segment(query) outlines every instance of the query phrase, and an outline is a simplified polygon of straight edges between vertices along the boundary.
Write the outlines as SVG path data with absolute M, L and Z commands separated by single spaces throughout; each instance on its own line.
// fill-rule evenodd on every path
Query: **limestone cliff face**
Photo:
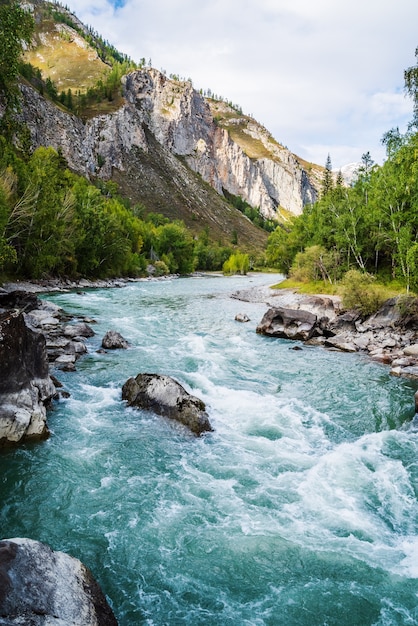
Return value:
M 225 190 L 244 199 L 251 205 L 259 208 L 262 215 L 267 218 L 275 217 L 278 206 L 298 215 L 306 203 L 316 199 L 316 187 L 295 156 L 274 141 L 265 129 L 249 118 L 234 115 L 223 102 L 212 105 L 192 87 L 191 83 L 171 80 L 155 69 L 133 71 L 124 78 L 124 105 L 109 115 L 99 115 L 85 122 L 73 115 L 67 113 L 46 100 L 27 86 L 22 87 L 25 99 L 22 115 L 31 132 L 33 146 L 48 145 L 61 150 L 71 168 L 85 175 L 110 179 L 115 171 L 123 172 L 132 165 L 132 150 L 145 154 L 152 150 L 151 134 L 166 154 L 168 163 L 173 155 L 181 157 L 192 170 L 196 172 L 220 194 Z M 212 106 L 224 107 L 223 114 L 228 124 L 216 122 L 217 111 Z
M 111 177 L 113 168 L 124 169 L 124 163 L 132 147 L 137 146 L 146 148 L 146 141 L 142 125 L 142 119 L 133 107 L 124 106 L 115 112 L 109 115 L 98 116 L 87 122 L 58 108 L 52 103 L 45 99 L 30 87 L 23 86 L 24 104 L 22 116 L 30 131 L 33 147 L 50 146 L 61 151 L 72 169 L 86 176 L 97 175 L 106 179 Z
M 189 166 L 198 173 L 220 193 L 224 189 L 245 199 L 250 205 L 260 207 L 260 212 L 266 217 L 274 217 L 279 206 L 295 214 L 301 213 L 304 205 L 315 200 L 317 193 L 314 183 L 292 153 L 274 141 L 268 132 L 254 121 L 241 115 L 233 115 L 233 109 L 224 103 L 216 102 L 211 105 L 187 82 L 181 83 L 170 80 L 156 70 L 131 73 L 125 80 L 126 98 L 142 112 L 144 119 L 159 142 L 175 154 L 184 156 Z M 243 126 L 243 132 L 251 139 L 249 151 L 242 146 L 226 128 L 216 123 L 215 118 L 220 111 L 228 120 L 228 126 Z

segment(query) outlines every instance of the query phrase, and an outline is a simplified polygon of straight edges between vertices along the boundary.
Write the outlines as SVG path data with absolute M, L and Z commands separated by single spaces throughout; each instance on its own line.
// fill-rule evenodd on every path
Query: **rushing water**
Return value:
M 77 373 L 58 374 L 72 397 L 59 403 L 48 418 L 52 434 L 50 440 L 0 455 L 0 533 L 4 538 L 23 536 L 39 540 L 79 558 L 91 568 L 108 597 L 121 626 L 147 625 L 230 626 L 383 626 L 418 624 L 418 435 L 401 425 L 412 417 L 415 383 L 389 377 L 388 369 L 357 356 L 306 347 L 296 352 L 292 342 L 259 336 L 254 331 L 267 306 L 241 302 L 228 297 L 234 290 L 275 281 L 276 277 L 256 276 L 249 278 L 206 277 L 131 284 L 124 288 L 49 296 L 68 311 L 96 318 L 95 337 L 89 340 L 89 354 L 77 363 Z M 168 373 L 205 401 L 215 432 L 196 439 L 176 424 L 146 412 L 127 408 L 121 400 L 121 387 L 127 378 L 140 372 Z M 132 344 L 131 349 L 98 354 L 102 336 L 110 327 L 121 332 Z M 245 325 L 233 321 L 236 313 L 246 313 L 252 320 Z

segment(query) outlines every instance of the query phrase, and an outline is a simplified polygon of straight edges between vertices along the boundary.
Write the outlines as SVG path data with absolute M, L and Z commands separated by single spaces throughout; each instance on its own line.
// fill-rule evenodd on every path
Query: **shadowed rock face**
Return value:
M 256 330 L 258 333 L 275 337 L 306 341 L 311 338 L 314 333 L 317 322 L 317 315 L 303 310 L 293 310 L 280 307 L 269 309 L 263 317 Z
M 0 378 L 0 394 L 17 391 L 28 385 L 31 380 L 48 378 L 49 374 L 47 354 L 45 348 L 45 340 L 44 336 L 31 330 L 26 326 L 23 315 L 16 311 L 10 311 L 0 315 L 0 360 L 3 374 Z
M 102 591 L 89 570 L 79 560 L 61 552 L 55 552 L 45 544 L 28 539 L 6 539 L 0 542 L 0 623 L 7 626 L 27 625 L 42 626 L 53 623 L 62 626 L 73 626 L 77 624 L 85 626 L 117 626 L 117 621 Z
M 15 309 L 0 314 L 0 362 L 1 366 L 0 387 L 0 447 L 9 444 L 18 442 L 24 439 L 38 439 L 48 436 L 48 429 L 46 423 L 46 410 L 45 405 L 54 395 L 56 391 L 49 374 L 48 359 L 45 344 L 45 339 L 42 334 L 35 332 L 26 325 L 23 314 Z
M 158 414 L 178 421 L 189 428 L 192 432 L 198 435 L 213 430 L 210 424 L 203 401 L 190 394 L 176 381 L 170 377 L 156 374 L 148 374 L 144 373 L 128 379 L 122 389 L 122 398 L 128 401 L 128 405 L 153 411 Z

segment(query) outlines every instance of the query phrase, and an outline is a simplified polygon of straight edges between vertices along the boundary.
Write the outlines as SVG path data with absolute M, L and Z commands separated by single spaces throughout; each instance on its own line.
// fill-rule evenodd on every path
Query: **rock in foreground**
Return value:
M 79 560 L 61 552 L 55 552 L 45 544 L 28 539 L 6 539 L 0 542 L 0 623 L 7 626 L 14 626 L 26 624 L 33 626 L 45 626 L 51 624 L 62 626 L 117 626 L 117 621 L 102 591 L 89 570 Z
M 213 430 L 210 424 L 204 403 L 198 398 L 190 394 L 176 381 L 168 376 L 143 373 L 127 380 L 122 389 L 122 398 L 127 401 L 129 405 L 153 411 L 158 414 L 180 422 L 197 435 Z
M 16 310 L 11 310 L 0 314 L 0 365 L 1 369 L 0 384 L 0 446 L 15 444 L 24 440 L 46 438 L 49 433 L 46 422 L 46 406 L 57 391 L 49 375 L 48 359 L 46 349 L 44 336 L 28 327 L 22 313 Z

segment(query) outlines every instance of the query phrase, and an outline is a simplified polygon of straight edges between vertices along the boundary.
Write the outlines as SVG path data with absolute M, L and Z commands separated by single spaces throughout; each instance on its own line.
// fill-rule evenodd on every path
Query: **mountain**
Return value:
M 336 177 L 340 172 L 344 182 L 347 186 L 351 186 L 356 179 L 358 175 L 359 168 L 363 165 L 361 162 L 353 162 L 343 166 L 338 170 L 333 170 Z
M 300 214 L 305 204 L 315 201 L 323 168 L 305 162 L 277 142 L 265 128 L 230 104 L 207 97 L 195 90 L 190 82 L 168 77 L 154 68 L 145 67 L 145 60 L 134 68 L 95 33 L 84 25 L 67 8 L 40 0 L 25 3 L 35 14 L 36 32 L 31 49 L 26 52 L 26 61 L 39 70 L 43 80 L 54 87 L 46 95 L 35 89 L 33 80 L 22 85 L 24 101 L 21 117 L 29 129 L 32 148 L 47 144 L 59 150 L 71 169 L 92 179 L 112 180 L 118 183 L 121 193 L 150 212 L 159 212 L 172 219 L 180 218 L 196 233 L 207 227 L 212 238 L 220 240 L 230 239 L 237 232 L 240 244 L 263 246 L 266 240 L 265 232 L 255 226 L 225 199 L 241 199 L 256 210 L 264 220 L 285 220 L 289 214 Z M 120 66 L 128 69 L 116 89 L 108 90 L 105 97 L 92 103 L 91 93 L 109 79 L 116 58 Z

